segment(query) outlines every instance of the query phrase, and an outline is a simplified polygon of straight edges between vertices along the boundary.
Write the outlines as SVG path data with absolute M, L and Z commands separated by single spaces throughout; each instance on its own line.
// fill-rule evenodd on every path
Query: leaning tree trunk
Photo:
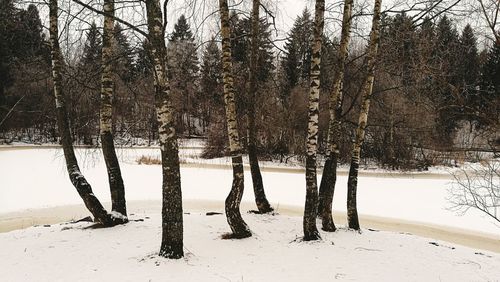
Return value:
M 319 193 L 318 213 L 322 220 L 322 230 L 332 232 L 336 230 L 332 215 L 332 203 L 333 199 L 337 173 L 337 164 L 339 153 L 338 142 L 340 134 L 340 118 L 342 107 L 343 89 L 343 84 L 345 65 L 348 52 L 348 47 L 350 35 L 353 0 L 345 0 L 344 7 L 342 29 L 340 45 L 338 52 L 338 59 L 337 70 L 333 85 L 333 89 L 330 95 L 329 108 L 330 120 L 329 118 L 328 136 L 326 156 Z
M 101 62 L 102 66 L 101 89 L 100 120 L 100 134 L 102 145 L 102 149 L 107 169 L 112 201 L 112 210 L 121 214 L 127 217 L 124 185 L 118 160 L 115 150 L 112 129 L 112 103 L 114 88 L 111 65 L 113 48 L 112 44 L 114 29 L 114 0 L 104 0 L 104 5 L 103 9 L 105 14 L 104 19 L 102 50 L 102 58 Z
M 319 103 L 320 85 L 320 71 L 321 57 L 322 39 L 324 23 L 324 18 L 325 0 L 316 0 L 315 11 L 315 22 L 312 46 L 312 53 L 310 75 L 310 85 L 308 119 L 308 128 L 306 146 L 307 153 L 306 160 L 306 197 L 303 222 L 304 241 L 321 239 L 316 226 L 316 221 L 318 197 L 316 161 L 318 134 Z
M 248 153 L 252 179 L 256 204 L 260 213 L 268 213 L 274 211 L 267 199 L 265 192 L 257 155 L 256 142 L 256 137 L 257 131 L 255 123 L 255 109 L 256 93 L 258 90 L 257 84 L 258 60 L 259 16 L 260 0 L 253 0 L 252 17 L 252 31 L 251 44 L 250 65 L 249 78 L 248 101 Z
M 366 64 L 366 76 L 361 88 L 362 94 L 361 106 L 355 140 L 353 146 L 348 181 L 347 209 L 348 227 L 359 231 L 360 227 L 357 210 L 357 206 L 356 202 L 357 198 L 357 191 L 358 173 L 361 148 L 364 140 L 369 110 L 374 78 L 374 70 L 378 47 L 380 28 L 380 20 L 381 0 L 375 0 L 374 12 L 372 22 L 372 26 L 367 53 Z
M 111 226 L 127 222 L 126 218 L 113 216 L 106 211 L 94 194 L 90 185 L 81 172 L 74 152 L 68 118 L 65 103 L 65 99 L 62 87 L 62 56 L 59 45 L 58 38 L 58 5 L 57 0 L 50 0 L 49 5 L 50 29 L 49 27 L 51 50 L 52 69 L 53 81 L 53 85 L 56 107 L 57 121 L 59 133 L 61 140 L 66 162 L 66 166 L 70 180 L 83 200 L 85 205 L 94 217 L 94 221 L 98 222 L 104 226 Z
M 151 54 L 154 68 L 155 102 L 158 125 L 158 133 L 161 151 L 163 180 L 162 187 L 163 194 L 162 215 L 162 241 L 159 255 L 164 257 L 176 259 L 183 257 L 183 216 L 180 172 L 178 150 L 178 144 L 174 125 L 175 121 L 174 119 L 175 115 L 172 103 L 169 83 L 166 70 L 166 55 L 167 55 L 163 29 L 162 13 L 159 0 L 146 0 L 147 19 Z
M 241 151 L 242 150 L 239 138 L 235 101 L 235 95 L 233 86 L 232 61 L 230 36 L 229 13 L 227 0 L 219 0 L 222 42 L 223 86 L 226 116 L 228 131 L 230 150 L 232 156 L 233 178 L 232 188 L 225 202 L 226 217 L 232 231 L 232 233 L 224 238 L 245 238 L 251 236 L 251 231 L 243 219 L 240 212 L 240 205 L 244 189 L 244 175 Z

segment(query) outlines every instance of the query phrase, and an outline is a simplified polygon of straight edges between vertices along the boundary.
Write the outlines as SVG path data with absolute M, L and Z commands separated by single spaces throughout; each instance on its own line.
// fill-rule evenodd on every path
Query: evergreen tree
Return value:
M 451 144 L 453 136 L 458 124 L 459 118 L 461 115 L 460 111 L 457 107 L 457 102 L 456 98 L 459 94 L 458 84 L 459 80 L 458 73 L 459 67 L 459 38 L 457 30 L 451 20 L 444 15 L 437 24 L 436 33 L 436 43 L 433 56 L 434 70 L 434 86 L 432 90 L 435 96 L 434 101 L 437 106 L 438 117 L 436 130 L 442 144 Z
M 125 82 L 129 82 L 133 79 L 135 67 L 133 57 L 133 52 L 129 42 L 122 28 L 117 22 L 114 29 L 114 41 L 115 43 L 113 47 L 114 51 L 113 68 L 114 72 Z
M 179 110 L 177 118 L 177 128 L 180 133 L 191 135 L 194 131 L 194 125 L 192 121 L 192 115 L 198 112 L 194 103 L 195 95 L 198 90 L 197 81 L 199 73 L 199 64 L 196 45 L 189 25 L 184 15 L 181 15 L 177 22 L 174 26 L 174 30 L 171 36 L 167 47 L 169 56 L 168 63 L 168 70 L 171 83 L 171 88 L 174 98 L 174 102 Z
M 478 113 L 480 114 L 478 120 L 480 126 L 492 126 L 498 130 L 500 122 L 500 44 L 493 44 L 493 45 L 487 54 L 486 61 L 482 67 L 480 80 L 480 90 L 477 99 L 476 108 Z
M 458 68 L 459 66 L 458 72 L 459 82 L 458 86 L 461 94 L 461 102 L 463 103 L 462 110 L 464 119 L 473 120 L 475 119 L 475 110 L 470 111 L 480 105 L 481 103 L 478 99 L 476 87 L 478 83 L 479 71 L 480 66 L 479 63 L 479 59 L 477 47 L 477 41 L 470 25 L 466 25 L 462 32 L 460 39 L 459 51 L 460 58 Z
M 21 54 L 27 58 L 32 58 L 36 56 L 43 56 L 43 60 L 50 61 L 50 54 L 46 45 L 44 35 L 42 31 L 43 29 L 41 21 L 38 10 L 34 4 L 30 4 L 26 10 L 22 10 L 19 12 L 20 26 L 19 39 L 22 43 L 23 48 L 18 51 L 23 53 Z
M 187 22 L 187 18 L 186 20 L 185 15 L 181 15 L 178 20 L 174 26 L 174 29 L 170 37 L 170 41 L 172 42 L 193 41 L 194 39 L 192 32 L 191 32 L 189 24 Z
M 282 66 L 285 70 L 289 89 L 300 83 L 307 83 L 309 79 L 309 74 L 311 58 L 310 47 L 313 28 L 313 21 L 309 11 L 306 7 L 302 13 L 302 15 L 297 17 L 292 28 L 289 33 L 287 41 L 284 48 L 287 52 L 282 60 Z
M 96 129 L 98 125 L 98 112 L 95 111 L 99 104 L 99 97 L 101 70 L 102 42 L 101 36 L 96 24 L 93 22 L 86 34 L 86 40 L 84 46 L 83 53 L 76 69 L 76 73 L 74 74 L 76 86 L 69 88 L 68 95 L 70 98 L 67 102 L 71 105 L 68 107 L 71 126 L 76 141 L 83 139 L 83 143 L 89 145 L 93 144 L 93 136 L 97 134 Z
M 35 79 L 41 80 L 45 76 L 41 75 L 50 73 L 49 69 L 50 57 L 50 51 L 42 30 L 42 26 L 38 11 L 35 5 L 31 4 L 25 10 L 16 8 L 13 1 L 8 0 L 0 2 L 0 121 L 4 117 L 3 112 L 7 113 L 21 97 L 24 97 L 23 103 L 16 107 L 19 111 L 16 115 L 12 114 L 10 117 L 17 125 L 32 125 L 34 119 L 22 116 L 24 112 L 39 113 L 44 100 L 36 91 L 12 91 L 8 97 L 4 94 L 6 90 L 12 86 L 16 86 L 15 81 L 24 81 L 24 85 L 29 86 L 31 81 Z M 15 122 L 15 115 L 21 120 Z M 2 126 L 5 129 L 9 126 Z M 39 114 L 46 117 L 47 115 Z
M 215 109 L 222 109 L 223 100 L 221 95 L 222 89 L 222 74 L 221 55 L 221 51 L 216 42 L 214 37 L 212 37 L 203 53 L 203 59 L 201 67 L 201 86 L 200 84 L 201 91 L 199 96 L 199 100 L 204 107 L 203 114 L 206 127 L 211 120 L 213 112 L 219 112 Z
M 149 76 L 152 72 L 152 66 L 150 58 L 149 49 L 149 44 L 147 40 L 144 40 L 139 47 L 137 51 L 137 58 L 135 63 L 135 67 L 137 74 L 143 77 Z
M 86 43 L 85 41 L 82 57 L 80 61 L 80 65 L 83 69 L 94 71 L 98 71 L 100 67 L 99 64 L 102 52 L 102 41 L 100 33 L 95 22 L 92 22 L 90 27 L 86 34 Z
M 14 81 L 12 73 L 13 53 L 13 49 L 11 45 L 11 40 L 14 34 L 15 21 L 15 17 L 16 11 L 12 0 L 0 1 L 0 107 L 3 108 L 5 101 L 4 93 L 5 89 L 11 85 Z M 9 108 L 5 107 L 5 111 L 7 112 Z
M 207 136 L 207 141 L 203 155 L 206 158 L 218 157 L 222 156 L 227 146 L 227 136 L 220 132 L 225 132 L 224 111 L 223 89 L 222 83 L 222 52 L 213 36 L 208 43 L 203 53 L 203 57 L 201 67 L 201 72 L 200 91 L 198 100 L 201 107 L 204 130 Z
M 251 22 L 250 18 L 240 18 L 235 15 L 232 15 L 231 20 L 232 33 L 231 44 L 233 52 L 232 53 L 232 57 L 235 64 L 235 75 L 240 73 L 246 77 L 250 66 L 251 34 Z M 273 58 L 273 54 L 271 42 L 271 37 L 270 24 L 262 17 L 259 22 L 258 49 L 258 54 L 257 63 L 259 72 L 257 74 L 256 78 L 260 83 L 267 81 L 271 76 L 274 69 Z M 241 81 L 247 80 L 242 78 Z M 240 88 L 237 84 L 236 88 Z

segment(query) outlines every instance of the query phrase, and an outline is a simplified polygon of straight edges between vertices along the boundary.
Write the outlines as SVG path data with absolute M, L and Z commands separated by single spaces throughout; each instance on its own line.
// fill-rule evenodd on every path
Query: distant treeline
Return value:
M 372 104 L 362 156 L 392 168 L 424 168 L 449 155 L 453 148 L 477 148 L 496 153 L 500 142 L 500 46 L 495 44 L 485 49 L 479 49 L 475 30 L 468 25 L 459 31 L 453 20 L 445 15 L 433 20 L 425 19 L 417 23 L 404 14 L 382 17 L 380 49 L 376 67 Z M 278 53 L 272 42 L 271 23 L 262 18 L 260 25 L 258 67 L 258 93 L 253 101 L 248 100 L 248 82 L 250 39 L 250 20 L 246 17 L 231 14 L 233 60 L 240 134 L 246 144 L 247 128 L 245 114 L 251 102 L 255 105 L 258 148 L 261 157 L 284 160 L 289 155 L 304 155 L 307 126 L 307 99 L 311 58 L 310 50 L 313 22 L 310 12 L 306 9 L 296 20 L 288 35 L 283 52 Z M 21 10 L 10 1 L 2 1 L 0 11 L 0 141 L 59 142 L 57 131 L 50 64 L 50 51 L 37 8 L 33 5 Z M 221 49 L 218 39 L 214 37 L 206 44 L 198 46 L 187 20 L 181 15 L 168 38 L 168 67 L 174 105 L 177 110 L 177 132 L 182 136 L 207 136 L 206 157 L 222 156 L 228 151 L 222 85 Z M 114 116 L 113 126 L 116 137 L 124 139 L 140 138 L 154 143 L 158 133 L 152 90 L 153 78 L 147 41 L 135 49 L 118 23 L 115 27 L 113 67 L 115 78 Z M 93 22 L 86 32 L 84 48 L 75 61 L 65 60 L 64 81 L 72 135 L 76 143 L 94 145 L 99 143 L 99 106 L 102 38 L 98 26 Z M 364 74 L 364 47 L 351 44 L 343 86 L 342 133 L 339 142 L 341 161 L 348 161 L 358 115 L 360 86 Z M 338 39 L 325 36 L 322 56 L 319 134 L 320 148 L 324 148 L 328 123 L 328 99 L 335 74 Z

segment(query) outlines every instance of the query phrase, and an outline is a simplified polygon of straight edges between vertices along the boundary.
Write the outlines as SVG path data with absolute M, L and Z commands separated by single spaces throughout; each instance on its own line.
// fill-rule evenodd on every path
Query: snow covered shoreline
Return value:
M 427 171 L 409 171 L 391 170 L 374 167 L 369 168 L 361 166 L 359 172 L 359 176 L 383 177 L 402 178 L 422 178 L 453 179 L 449 172 L 454 169 L 440 166 L 431 168 Z M 197 143 L 192 143 L 186 142 L 180 149 L 180 154 L 181 166 L 188 167 L 200 167 L 226 169 L 231 167 L 230 158 L 226 157 L 211 159 L 204 159 L 199 157 L 204 148 Z M 283 163 L 267 161 L 260 161 L 261 169 L 268 172 L 299 173 L 305 173 L 304 166 L 296 163 Z M 63 148 L 59 145 L 55 144 L 43 144 L 39 145 L 27 144 L 17 144 L 15 145 L 0 145 L 0 151 L 33 150 L 41 149 L 42 150 L 57 150 Z M 146 156 L 159 158 L 159 146 L 116 146 L 118 154 L 124 151 L 136 151 L 137 156 Z M 93 151 L 93 155 L 102 149 L 100 147 L 84 145 L 75 145 L 75 149 Z M 336 172 L 340 175 L 347 175 L 349 170 L 347 166 L 340 164 Z M 245 169 L 249 169 L 247 156 L 243 156 Z M 318 167 L 318 172 L 321 176 L 321 167 Z M 321 166 L 322 162 L 318 161 L 318 165 Z
M 379 281 L 492 281 L 500 277 L 500 254 L 459 246 L 433 239 L 428 239 L 404 233 L 363 230 L 362 234 L 341 228 L 335 233 L 321 232 L 323 239 L 317 242 L 301 242 L 302 220 L 298 217 L 246 214 L 245 218 L 252 228 L 254 236 L 241 240 L 223 240 L 219 237 L 229 230 L 224 215 L 207 216 L 199 212 L 185 213 L 185 258 L 180 260 L 169 260 L 157 256 L 161 234 L 160 213 L 135 213 L 130 216 L 131 222 L 126 225 L 103 229 L 86 229 L 91 223 L 61 224 L 34 227 L 0 234 L 3 250 L 0 254 L 3 281 L 211 281 L 330 281 L 334 280 Z
M 232 171 L 222 164 L 186 163 L 181 167 L 181 174 L 184 203 L 184 237 L 186 258 L 175 262 L 157 256 L 161 234 L 161 168 L 157 165 L 138 165 L 136 161 L 139 156 L 158 153 L 156 149 L 119 149 L 119 153 L 126 190 L 130 223 L 106 229 L 85 229 L 90 223 L 67 224 L 70 220 L 82 218 L 89 215 L 68 179 L 60 148 L 0 150 L 0 226 L 0 265 L 4 270 L 1 281 L 115 281 L 119 272 L 121 281 L 266 281 L 322 281 L 343 280 L 380 281 L 424 281 L 433 280 L 456 281 L 491 281 L 500 278 L 500 229 L 480 214 L 472 212 L 460 217 L 447 209 L 446 192 L 451 179 L 444 177 L 407 176 L 403 174 L 387 175 L 364 175 L 359 178 L 358 205 L 363 233 L 359 234 L 345 229 L 346 176 L 340 172 L 334 202 L 334 217 L 339 230 L 334 233 L 321 232 L 323 240 L 311 243 L 301 242 L 305 178 L 299 168 L 264 168 L 263 175 L 267 195 L 279 215 L 254 215 L 245 212 L 255 208 L 249 172 L 245 171 L 246 187 L 242 206 L 243 216 L 255 236 L 242 240 L 221 240 L 220 236 L 230 230 L 224 215 L 206 216 L 207 211 L 222 212 L 224 200 L 230 188 Z M 78 148 L 76 152 L 84 172 L 98 198 L 109 208 L 109 191 L 106 172 L 99 150 Z M 184 149 L 183 154 L 189 156 L 199 149 Z
M 362 226 L 366 229 L 371 229 L 410 234 L 431 239 L 440 240 L 473 248 L 500 253 L 500 235 L 497 236 L 487 233 L 431 224 L 420 222 L 366 215 L 361 214 L 360 218 Z M 32 209 L 15 212 L 0 214 L 0 233 L 3 233 L 35 226 L 39 226 L 64 223 L 83 218 L 89 216 L 89 213 L 83 205 L 69 205 L 38 209 Z M 224 213 L 223 201 L 189 200 L 183 201 L 185 213 L 203 213 L 213 211 Z M 128 205 L 130 213 L 153 214 L 161 212 L 161 201 L 129 201 Z M 300 217 L 303 213 L 303 208 L 298 206 L 292 206 L 282 205 L 276 207 L 276 212 L 281 215 L 289 217 Z M 342 226 L 346 224 L 346 216 L 345 212 L 334 212 L 335 221 L 338 226 Z M 256 208 L 253 202 L 242 202 L 242 209 L 245 219 L 247 216 L 246 211 Z M 109 207 L 110 203 L 104 203 Z

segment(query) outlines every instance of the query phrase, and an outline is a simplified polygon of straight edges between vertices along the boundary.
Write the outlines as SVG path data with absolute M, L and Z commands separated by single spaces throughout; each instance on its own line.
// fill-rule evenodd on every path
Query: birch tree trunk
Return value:
M 259 18 L 260 0 L 253 0 L 252 17 L 251 21 L 252 29 L 250 63 L 249 79 L 248 98 L 248 153 L 252 178 L 254 192 L 256 204 L 260 213 L 268 213 L 273 211 L 273 210 L 266 197 L 261 173 L 258 160 L 256 145 L 255 107 L 256 97 L 256 92 L 258 91 L 257 82 L 258 63 L 259 43 Z
M 315 240 L 321 239 L 316 226 L 316 221 L 318 197 L 316 161 L 318 134 L 319 103 L 320 85 L 320 71 L 321 57 L 322 39 L 324 23 L 325 0 L 316 0 L 315 9 L 315 22 L 312 46 L 312 50 L 310 76 L 310 89 L 308 107 L 308 128 L 306 144 L 306 197 L 303 222 L 304 241 Z
M 53 87 L 55 99 L 58 129 L 62 144 L 66 165 L 70 180 L 80 196 L 88 210 L 92 213 L 95 222 L 99 223 L 106 227 L 124 223 L 126 222 L 126 218 L 113 216 L 106 211 L 100 202 L 95 196 L 90 185 L 81 172 L 74 152 L 66 107 L 65 102 L 65 98 L 62 87 L 62 70 L 63 62 L 58 40 L 59 36 L 58 25 L 58 4 L 57 0 L 50 0 L 49 5 L 49 14 L 50 26 L 49 31 L 50 35 Z
M 357 191 L 358 173 L 361 148 L 364 141 L 365 134 L 365 130 L 367 123 L 373 84 L 374 78 L 374 70 L 378 47 L 380 29 L 381 5 L 382 0 L 375 0 L 374 11 L 372 22 L 372 26 L 367 53 L 366 62 L 366 76 L 361 88 L 362 94 L 361 106 L 355 140 L 353 146 L 351 157 L 351 161 L 348 179 L 347 212 L 348 223 L 349 227 L 356 230 L 360 229 L 356 203 L 357 197 Z
M 233 85 L 233 71 L 231 51 L 229 16 L 229 12 L 227 0 L 219 0 L 221 25 L 222 45 L 223 84 L 224 98 L 230 150 L 232 156 L 233 180 L 231 190 L 225 201 L 225 210 L 228 223 L 233 233 L 223 238 L 245 238 L 251 236 L 251 231 L 243 219 L 240 212 L 240 205 L 244 190 L 244 175 L 242 159 L 242 150 L 239 138 L 235 100 L 235 95 Z
M 102 58 L 101 62 L 102 66 L 100 116 L 100 134 L 102 145 L 102 149 L 107 169 L 111 195 L 112 205 L 112 210 L 121 214 L 127 217 L 124 185 L 118 160 L 115 150 L 112 129 L 112 103 L 114 88 L 111 65 L 113 46 L 114 20 L 113 16 L 115 11 L 114 4 L 114 0 L 104 0 L 104 5 L 103 10 L 105 14 L 104 21 L 102 48 Z
M 343 83 L 345 66 L 348 53 L 348 48 L 350 35 L 353 0 L 345 0 L 344 5 L 341 39 L 338 54 L 338 61 L 336 75 L 333 83 L 333 87 L 329 101 L 329 125 L 328 130 L 326 158 L 323 171 L 319 192 L 318 213 L 322 220 L 322 230 L 332 232 L 336 230 L 332 215 L 332 203 L 335 189 L 337 164 L 339 153 L 338 142 L 340 134 L 340 119 L 343 94 Z
M 159 0 L 146 0 L 147 19 L 152 60 L 154 68 L 155 104 L 158 123 L 158 130 L 161 153 L 163 182 L 162 185 L 162 241 L 159 255 L 168 258 L 177 259 L 183 257 L 183 219 L 182 198 L 180 174 L 178 150 L 178 144 L 174 124 L 174 119 L 175 115 L 170 94 L 170 87 L 167 75 L 166 65 L 166 58 L 167 54 L 163 29 L 163 22 L 162 13 Z

